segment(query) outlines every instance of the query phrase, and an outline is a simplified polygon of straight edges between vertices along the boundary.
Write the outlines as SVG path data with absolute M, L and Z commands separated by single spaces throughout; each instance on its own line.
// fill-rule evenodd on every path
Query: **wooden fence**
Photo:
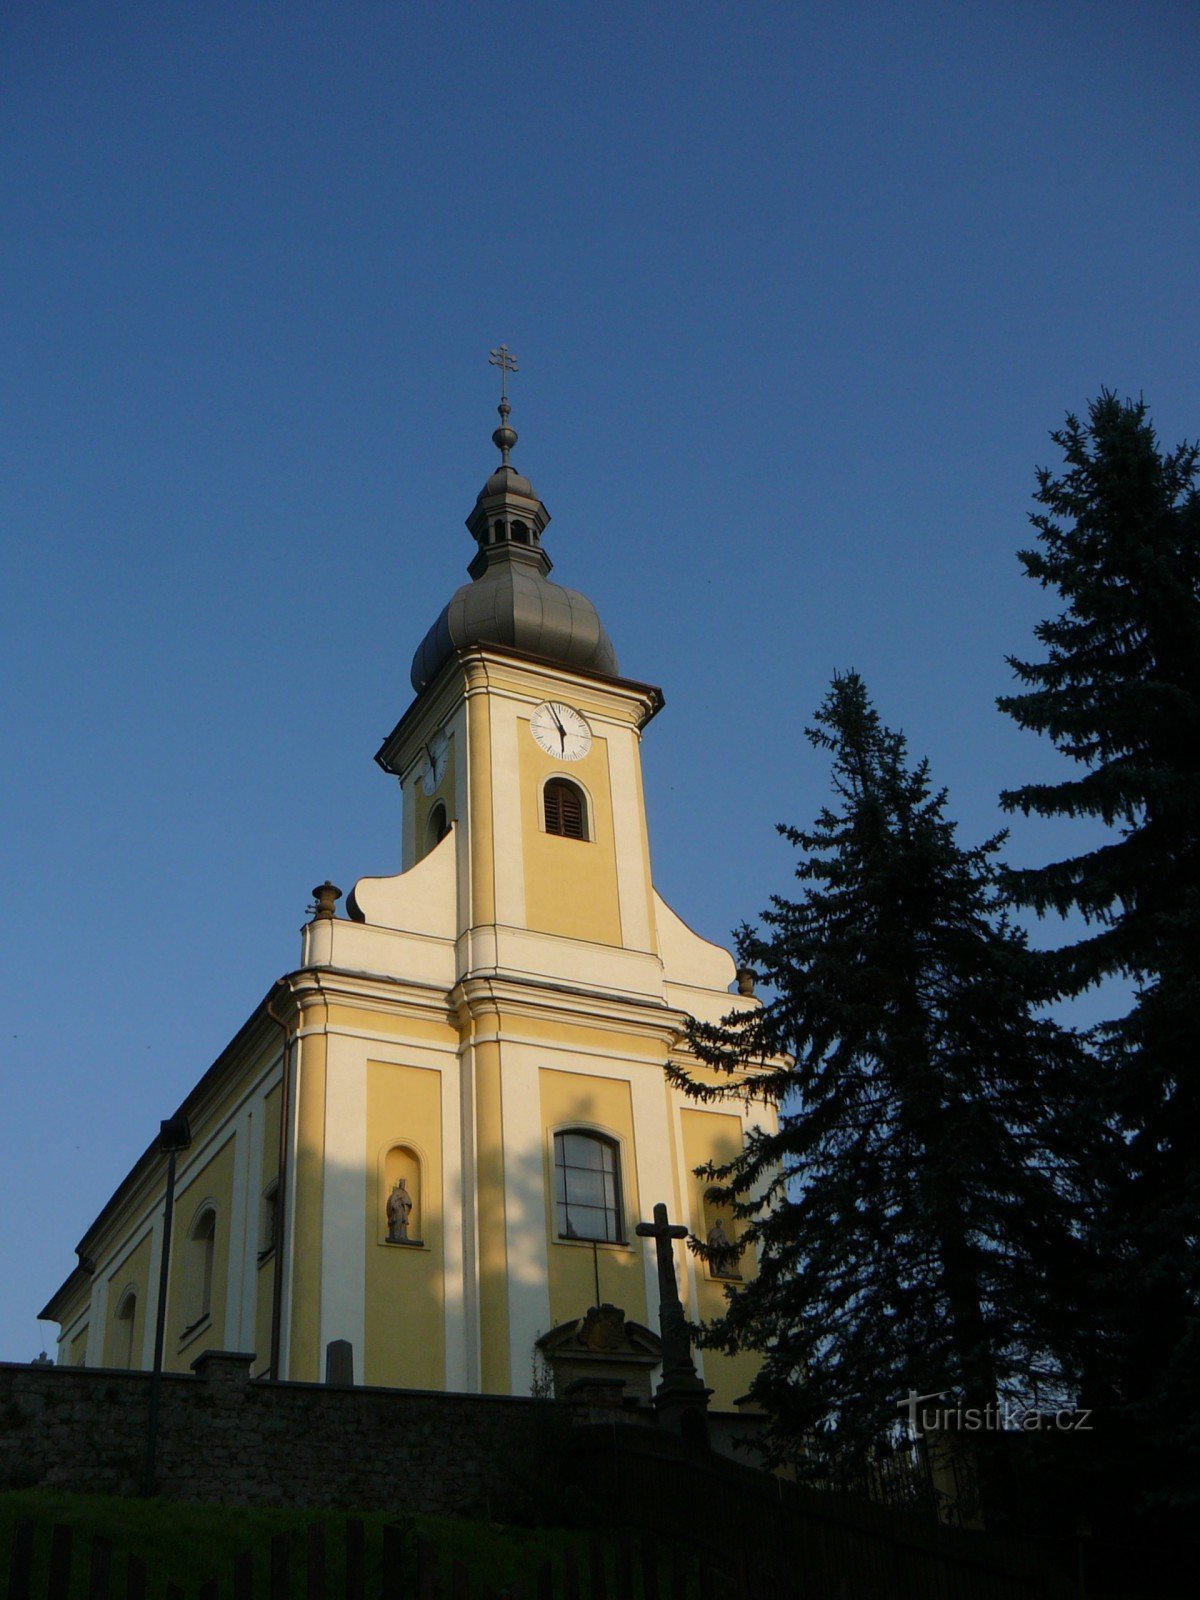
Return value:
M 1079 1591 L 1052 1553 L 1021 1540 L 937 1525 L 928 1509 L 922 1514 L 799 1485 L 712 1454 L 691 1454 L 676 1440 L 647 1429 L 615 1425 L 576 1429 L 563 1474 L 586 1488 L 610 1525 L 641 1530 L 675 1526 L 712 1564 L 737 1565 L 742 1550 L 750 1551 L 802 1597 L 848 1596 L 855 1600 L 1058 1600 Z
M 228 1569 L 184 1587 L 170 1581 L 155 1590 L 148 1582 L 146 1563 L 133 1552 L 117 1559 L 111 1539 L 96 1535 L 82 1549 L 70 1525 L 40 1526 L 27 1518 L 16 1524 L 9 1560 L 7 1600 L 191 1600 L 252 1600 L 265 1596 L 269 1600 L 461 1600 L 697 1600 L 810 1600 L 820 1592 L 796 1582 L 788 1584 L 764 1562 L 738 1561 L 723 1565 L 651 1538 L 588 1538 L 566 1547 L 556 1561 L 546 1561 L 506 1589 L 475 1583 L 463 1562 L 440 1557 L 431 1540 L 411 1538 L 406 1529 L 384 1525 L 376 1548 L 378 1579 L 368 1586 L 368 1547 L 374 1532 L 357 1519 L 346 1520 L 344 1564 L 327 1561 L 325 1522 L 313 1522 L 300 1534 L 276 1533 L 258 1559 L 248 1551 L 233 1556 Z

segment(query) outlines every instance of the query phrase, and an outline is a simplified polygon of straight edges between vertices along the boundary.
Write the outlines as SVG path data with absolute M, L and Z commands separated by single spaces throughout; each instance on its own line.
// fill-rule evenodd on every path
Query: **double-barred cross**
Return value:
M 506 380 L 508 372 L 515 372 L 519 370 L 517 359 L 509 351 L 507 345 L 503 344 L 496 349 L 491 350 L 489 356 L 489 364 L 499 367 L 502 375 L 502 401 L 506 401 Z

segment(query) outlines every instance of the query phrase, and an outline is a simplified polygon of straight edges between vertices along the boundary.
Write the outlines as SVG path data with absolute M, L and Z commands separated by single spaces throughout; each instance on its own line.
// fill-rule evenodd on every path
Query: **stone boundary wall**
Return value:
M 533 1399 L 250 1380 L 251 1356 L 208 1351 L 194 1363 L 195 1373 L 162 1375 L 157 1458 L 158 1491 L 166 1498 L 199 1502 L 340 1507 L 460 1515 L 498 1513 L 572 1419 L 572 1408 Z M 43 1486 L 83 1492 L 136 1493 L 140 1485 L 147 1430 L 151 1376 L 143 1372 L 0 1363 L 0 1488 Z

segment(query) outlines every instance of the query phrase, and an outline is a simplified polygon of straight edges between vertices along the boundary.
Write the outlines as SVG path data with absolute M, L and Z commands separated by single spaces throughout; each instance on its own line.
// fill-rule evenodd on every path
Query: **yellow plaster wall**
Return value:
M 684 1108 L 680 1112 L 685 1161 L 684 1188 L 688 1224 L 692 1232 L 703 1240 L 707 1231 L 704 1194 L 709 1182 L 696 1176 L 694 1169 L 707 1161 L 727 1161 L 742 1149 L 741 1119 L 727 1114 Z M 760 1363 L 751 1352 L 731 1356 L 707 1350 L 704 1355 L 705 1381 L 715 1390 L 711 1404 L 718 1410 L 732 1409 L 733 1401 L 747 1391 Z M 700 1321 L 708 1321 L 722 1314 L 726 1303 L 723 1279 L 712 1278 L 706 1265 L 696 1261 L 696 1284 Z M 741 1258 L 740 1269 L 745 1275 L 753 1270 L 749 1255 Z M 732 1239 L 736 1234 L 727 1218 L 726 1229 Z
M 477 926 L 495 923 L 495 889 L 491 790 L 491 734 L 488 695 L 475 690 L 467 698 L 468 788 L 470 808 L 470 838 L 469 842 L 471 922 Z
M 416 1067 L 369 1061 L 367 1065 L 367 1140 L 364 1154 L 367 1281 L 365 1315 L 364 1383 L 375 1385 L 432 1389 L 445 1388 L 441 1091 L 441 1073 Z M 420 1233 L 421 1245 L 387 1244 L 386 1202 L 392 1173 L 388 1155 L 398 1144 L 412 1151 L 420 1159 L 420 1174 L 410 1231 Z
M 509 1352 L 506 1225 L 504 1192 L 503 1135 L 500 1047 L 496 1041 L 480 1041 L 474 1048 L 475 1097 L 481 1364 L 482 1391 L 503 1394 L 509 1392 Z
M 103 1364 L 109 1366 L 125 1366 L 124 1346 L 126 1329 L 125 1321 L 117 1317 L 127 1288 L 132 1287 L 137 1295 L 133 1322 L 132 1359 L 129 1365 L 134 1369 L 141 1368 L 151 1253 L 151 1236 L 147 1235 L 116 1271 L 109 1275 L 107 1293 L 107 1320 L 104 1343 Z
M 343 1003 L 333 1003 L 328 1006 L 327 1021 L 330 1028 L 345 1031 L 357 1030 L 435 1044 L 449 1044 L 457 1049 L 459 1036 L 455 1028 L 448 1022 L 415 1016 L 410 1009 L 399 1010 L 392 1001 L 390 1009 L 351 1006 Z
M 644 778 L 640 752 L 641 733 L 634 733 L 637 744 L 637 756 L 634 767 L 638 814 L 643 821 L 640 844 L 645 885 L 646 915 L 650 931 L 650 948 L 655 953 L 659 953 L 659 943 L 655 905 L 655 894 L 650 853 L 649 832 L 645 799 Z
M 297 1094 L 297 1154 L 292 1186 L 292 1227 L 290 1325 L 286 1377 L 298 1381 L 320 1381 L 319 1335 L 326 1082 L 326 1040 L 324 1035 L 311 1035 L 300 1042 Z M 307 1012 L 305 1022 L 313 1020 Z
M 83 1363 L 85 1359 L 89 1332 L 87 1324 L 74 1336 L 69 1345 L 68 1365 L 77 1366 Z
M 255 1353 L 254 1376 L 269 1370 L 270 1364 L 271 1326 L 274 1291 L 275 1260 L 273 1252 L 258 1262 L 256 1274 L 255 1331 Z M 257 1200 L 261 1227 L 263 1193 L 277 1175 L 281 1089 L 278 1085 L 266 1096 L 263 1107 L 263 1146 Z M 261 1246 L 260 1234 L 256 1239 L 256 1245 Z
M 521 719 L 518 734 L 526 920 L 530 930 L 619 946 L 621 938 L 616 855 L 606 741 L 595 737 L 588 755 L 578 762 L 565 763 L 552 759 L 531 737 L 527 720 Z M 590 838 L 581 841 L 545 833 L 542 788 L 551 776 L 578 782 L 587 794 Z
M 187 1370 L 192 1359 L 205 1347 L 225 1348 L 225 1324 L 234 1166 L 235 1137 L 231 1135 L 214 1155 L 177 1190 L 173 1222 L 164 1365 L 167 1370 Z M 206 1200 L 214 1202 L 216 1212 L 210 1317 L 202 1327 L 183 1339 L 183 1331 L 193 1304 L 190 1270 L 194 1258 L 188 1235 L 199 1211 Z
M 526 1010 L 512 1008 L 505 1012 L 505 1031 L 529 1041 L 544 1041 L 557 1049 L 569 1052 L 574 1049 L 616 1056 L 629 1055 L 646 1062 L 662 1072 L 663 1056 L 658 1049 L 658 1041 L 645 1035 L 622 1031 L 619 1023 L 609 1024 L 599 1020 L 580 1021 L 573 1017 L 559 1015 L 543 1017 Z
M 543 1134 L 551 1324 L 555 1325 L 580 1316 L 595 1302 L 595 1263 L 599 1266 L 601 1300 L 622 1307 L 629 1319 L 645 1324 L 647 1314 L 641 1257 L 631 1232 L 640 1214 L 635 1154 L 635 1136 L 629 1082 L 544 1068 L 538 1073 Z M 617 1138 L 620 1149 L 624 1228 L 629 1241 L 627 1245 L 599 1244 L 594 1259 L 591 1243 L 558 1239 L 556 1228 L 553 1133 L 569 1126 L 591 1129 Z

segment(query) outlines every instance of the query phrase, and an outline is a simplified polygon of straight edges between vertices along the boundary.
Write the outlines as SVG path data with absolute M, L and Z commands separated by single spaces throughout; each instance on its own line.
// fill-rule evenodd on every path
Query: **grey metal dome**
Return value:
M 476 643 L 495 643 L 582 669 L 615 676 L 618 671 L 616 654 L 593 604 L 582 594 L 549 581 L 530 557 L 535 553 L 510 549 L 508 557 L 492 564 L 472 582 L 458 589 L 427 633 L 413 659 L 410 681 L 418 692 L 429 683 L 446 660 L 457 650 Z
M 422 690 L 454 652 L 472 644 L 493 643 L 585 670 L 615 676 L 619 670 L 614 649 L 592 603 L 584 595 L 548 581 L 551 564 L 539 541 L 551 517 L 530 483 L 509 464 L 508 455 L 518 436 L 507 424 L 509 409 L 506 399 L 501 401 L 501 427 L 492 435 L 504 459 L 482 488 L 466 524 L 480 546 L 468 569 L 473 581 L 458 589 L 425 636 L 412 661 L 411 680 L 415 690 Z

